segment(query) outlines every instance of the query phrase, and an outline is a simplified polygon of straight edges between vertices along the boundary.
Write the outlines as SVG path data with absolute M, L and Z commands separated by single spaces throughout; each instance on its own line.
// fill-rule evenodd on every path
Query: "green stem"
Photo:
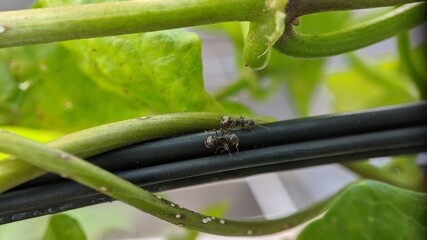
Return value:
M 30 140 L 8 132 L 0 130 L 0 151 L 13 155 L 28 163 L 45 170 L 55 173 L 73 180 L 133 206 L 145 212 L 160 218 L 171 223 L 191 229 L 208 233 L 220 235 L 236 236 L 253 235 L 262 235 L 269 234 L 285 230 L 302 223 L 310 219 L 324 211 L 331 199 L 326 200 L 319 203 L 310 208 L 287 217 L 274 220 L 256 221 L 240 221 L 224 219 L 214 219 L 210 216 L 206 216 L 183 208 L 178 205 L 156 196 L 127 181 L 120 178 L 111 173 L 63 151 Z
M 354 162 L 343 164 L 343 166 L 344 166 L 362 177 L 369 179 L 377 180 L 380 181 L 396 186 L 416 191 L 422 191 L 422 189 L 420 189 L 420 185 L 417 185 L 409 184 L 405 181 L 401 181 L 398 177 L 394 176 L 391 175 L 383 171 L 379 168 L 378 168 L 373 165 L 363 161 L 364 162 Z
M 256 72 L 253 71 L 248 69 L 242 69 L 238 78 L 235 82 L 220 89 L 216 92 L 214 93 L 214 97 L 218 100 L 223 100 L 228 97 L 236 95 L 239 92 L 245 89 L 250 88 L 251 88 L 251 83 L 254 82 L 259 82 L 259 80 Z
M 132 33 L 152 31 L 232 21 L 255 21 L 263 19 L 267 1 L 263 0 L 182 0 L 178 1 L 172 0 L 157 1 L 153 0 L 146 0 L 142 1 L 128 1 L 108 3 L 101 3 L 67 6 L 4 12 L 0 12 L 0 48 L 85 38 L 97 37 Z M 394 5 L 427 0 L 297 0 L 293 0 L 289 5 L 287 14 L 293 19 L 298 16 L 314 12 L 359 9 Z
M 361 9 L 382 7 L 391 6 L 401 5 L 409 3 L 427 1 L 427 0 L 289 0 L 288 5 L 286 12 L 291 20 L 297 17 L 312 13 L 332 11 L 352 10 Z
M 249 87 L 249 84 L 247 80 L 241 78 L 231 84 L 223 87 L 213 94 L 215 98 L 216 99 L 220 101 L 225 99 L 228 97 L 234 96 L 238 94 L 237 93 Z
M 49 146 L 60 149 L 80 157 L 85 158 L 114 149 L 135 143 L 160 138 L 168 137 L 218 128 L 220 120 L 223 114 L 219 113 L 175 113 L 127 120 L 91 128 L 67 135 L 48 143 Z M 20 161 L 13 157 L 0 161 L 0 193 L 29 180 L 33 179 L 45 173 L 44 171 L 24 162 Z
M 256 99 L 261 100 L 269 96 L 276 91 L 280 82 L 277 78 L 274 77 L 270 79 L 260 79 L 260 76 L 255 72 L 251 70 L 247 69 L 243 69 L 239 77 L 236 81 L 231 84 L 219 89 L 218 91 L 214 93 L 214 97 L 218 100 L 223 100 L 231 96 L 235 96 L 238 92 L 249 89 L 251 96 Z M 264 87 L 261 87 L 261 81 L 268 81 L 268 86 Z
M 364 47 L 388 38 L 400 33 L 408 30 L 426 21 L 425 14 L 427 10 L 427 4 L 423 3 L 416 3 L 414 4 L 408 4 L 395 9 L 383 15 L 361 24 L 342 30 L 336 32 L 320 34 L 301 34 L 294 31 L 291 24 L 287 24 L 285 34 L 276 42 L 275 47 L 278 51 L 290 56 L 308 58 L 330 56 L 340 54 Z
M 414 60 L 411 53 L 409 32 L 404 32 L 406 33 L 398 34 L 397 39 L 398 49 L 401 60 L 400 62 L 407 71 L 410 77 L 417 88 L 420 96 L 423 99 L 427 99 L 427 80 L 423 78 L 423 77 L 416 68 L 414 62 Z
M 35 9 L 15 11 L 0 12 L 0 48 L 40 43 L 114 35 L 161 30 L 230 21 L 252 21 L 261 18 L 265 9 L 267 8 L 265 0 L 235 0 L 231 1 L 225 0 L 145 0 L 143 1 L 130 1 L 77 5 Z

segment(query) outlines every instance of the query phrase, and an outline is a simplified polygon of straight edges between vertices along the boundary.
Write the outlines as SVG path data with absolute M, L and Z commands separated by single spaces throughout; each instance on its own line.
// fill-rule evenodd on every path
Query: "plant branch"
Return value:
M 325 12 L 332 11 L 351 10 L 373 8 L 391 6 L 401 5 L 416 2 L 427 1 L 427 0 L 289 0 L 288 5 L 286 9 L 286 13 L 290 20 L 294 19 L 294 18 L 312 13 Z
M 63 151 L 35 142 L 5 131 L 0 130 L 0 151 L 19 157 L 21 160 L 40 168 L 74 180 L 105 194 L 129 204 L 145 212 L 169 222 L 180 226 L 195 230 L 213 234 L 233 236 L 258 235 L 262 235 L 269 234 L 285 230 L 302 223 L 310 219 L 324 211 L 332 198 L 321 202 L 306 210 L 287 217 L 274 220 L 256 221 L 240 221 L 224 219 L 216 219 L 210 216 L 206 216 L 186 209 L 150 193 L 129 182 L 118 177 L 111 173 Z
M 395 9 L 383 15 L 366 22 L 351 27 L 346 29 L 330 33 L 318 34 L 304 34 L 298 33 L 293 30 L 292 24 L 287 23 L 285 34 L 275 43 L 275 48 L 282 53 L 290 56 L 308 58 L 332 56 L 340 54 L 364 47 L 383 40 L 410 29 L 426 21 L 425 14 L 427 7 L 427 3 L 408 4 Z
M 85 158 L 135 143 L 166 137 L 207 130 L 219 127 L 219 121 L 224 114 L 219 113 L 177 113 L 132 119 L 104 125 L 84 130 L 64 136 L 48 143 L 49 146 L 63 150 L 80 157 Z M 0 193 L 29 180 L 33 179 L 45 173 L 44 171 L 24 162 L 20 161 L 13 157 L 0 161 Z
M 14 11 L 0 12 L 0 48 L 77 39 L 107 36 L 160 30 L 232 21 L 258 21 L 264 18 L 268 8 L 268 1 L 262 0 L 235 0 L 231 1 L 205 0 L 183 0 L 179 1 L 171 0 L 161 1 L 151 0 L 137 1 L 139 0 L 107 3 L 99 3 L 56 7 Z M 345 10 L 390 6 L 425 0 L 307 0 L 291 0 L 286 11 L 290 20 L 298 16 L 315 12 Z
M 165 0 L 161 1 L 155 0 L 145 0 L 143 1 L 128 1 L 108 3 L 101 3 L 66 6 L 15 11 L 0 12 L 0 48 L 41 43 L 123 34 L 152 31 L 232 21 L 252 21 L 262 18 L 264 10 L 268 7 L 264 0 L 235 0 L 231 1 L 225 0 L 221 1 L 215 0 Z

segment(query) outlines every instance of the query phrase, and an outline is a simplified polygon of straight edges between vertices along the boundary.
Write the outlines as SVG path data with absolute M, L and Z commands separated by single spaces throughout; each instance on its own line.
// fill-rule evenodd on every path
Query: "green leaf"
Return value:
M 76 220 L 64 214 L 58 214 L 51 217 L 49 223 L 48 228 L 44 236 L 44 240 L 62 240 L 67 239 L 80 240 L 84 240 L 86 239 L 85 235 L 83 231 Z
M 0 71 L 0 78 L 7 83 L 8 88 L 3 88 L 4 84 L 0 85 L 0 91 L 5 98 L 0 98 L 0 124 L 7 125 L 18 125 L 33 128 L 41 128 L 59 131 L 64 133 L 101 124 L 141 115 L 146 113 L 143 107 L 125 102 L 123 97 L 102 89 L 80 72 L 75 63 L 78 60 L 59 44 L 46 44 L 4 49 L 0 50 Z
M 12 132 L 16 134 L 30 139 L 39 142 L 47 142 L 52 140 L 61 136 L 62 134 L 57 132 L 44 130 L 33 129 L 20 127 L 12 126 L 0 126 L 1 129 Z
M 145 106 L 152 111 L 159 113 L 182 111 L 218 111 L 222 108 L 205 92 L 203 83 L 200 40 L 196 34 L 180 30 L 168 30 L 142 34 L 138 34 L 73 41 L 64 43 L 74 54 L 79 61 L 79 67 L 92 80 L 105 89 L 127 98 L 131 103 Z
M 382 64 L 369 64 L 365 62 L 350 54 L 350 58 L 353 68 L 348 71 L 334 74 L 329 76 L 327 80 L 327 85 L 334 99 L 334 104 L 337 111 L 347 111 L 363 109 L 409 102 L 417 100 L 417 96 L 412 83 L 405 74 L 399 73 L 399 66 L 397 62 L 390 61 Z
M 59 137 L 62 134 L 55 132 L 43 130 L 39 130 L 26 128 L 11 126 L 0 126 L 0 129 L 12 132 L 16 134 L 21 136 L 26 137 L 35 141 L 42 142 L 47 142 L 54 139 Z M 6 157 L 8 156 L 8 155 L 1 153 L 0 154 L 0 161 Z
M 67 5 L 74 5 L 90 3 L 112 2 L 127 1 L 125 0 L 39 0 L 38 3 L 43 7 L 49 7 Z
M 342 194 L 333 204 L 323 217 L 309 224 L 298 237 L 299 240 L 315 240 L 319 239 L 338 240 L 344 239 L 349 240 L 373 239 L 371 240 L 384 239 L 399 239 L 424 240 L 427 232 L 427 195 L 402 189 L 374 181 L 362 181 L 345 190 Z
M 170 30 L 147 33 L 80 40 L 63 43 L 66 47 L 72 51 L 79 61 L 79 66 L 86 75 L 104 89 L 118 94 L 127 99 L 129 104 L 141 105 L 155 113 L 161 113 L 187 111 L 222 111 L 221 106 L 205 92 L 203 82 L 201 52 L 201 41 L 197 35 L 183 30 Z M 113 2 L 117 0 L 42 0 L 43 5 L 48 7 L 61 5 L 102 2 Z

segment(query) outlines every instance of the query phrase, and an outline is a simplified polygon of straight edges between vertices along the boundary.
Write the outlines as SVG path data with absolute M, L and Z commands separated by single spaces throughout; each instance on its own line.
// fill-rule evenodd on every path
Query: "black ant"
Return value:
M 238 154 L 239 150 L 238 147 L 239 143 L 239 139 L 237 135 L 233 133 L 228 133 L 221 130 L 221 134 L 220 136 L 216 130 L 215 129 L 216 135 L 217 136 L 209 136 L 205 139 L 204 144 L 206 148 L 213 148 L 217 146 L 216 151 L 222 153 L 226 151 L 228 152 L 231 157 L 231 146 L 235 146 Z
M 220 122 L 221 126 L 222 130 L 223 129 L 227 132 L 231 129 L 237 127 L 241 127 L 239 128 L 244 129 L 253 130 L 256 126 L 257 125 L 268 129 L 270 128 L 265 127 L 255 123 L 253 120 L 249 119 L 246 120 L 244 117 L 240 116 L 239 118 L 235 119 L 229 116 L 223 116 Z
M 220 122 L 221 126 L 222 129 L 227 130 L 232 129 L 230 128 L 240 127 L 243 129 L 253 129 L 255 126 L 255 122 L 252 120 L 251 119 L 245 120 L 244 117 L 240 116 L 239 118 L 235 119 L 229 116 L 223 116 Z

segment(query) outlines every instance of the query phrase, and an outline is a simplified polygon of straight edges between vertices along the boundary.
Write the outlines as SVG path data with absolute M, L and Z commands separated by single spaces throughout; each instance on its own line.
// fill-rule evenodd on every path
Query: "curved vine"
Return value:
M 218 219 L 214 217 L 200 214 L 184 208 L 176 204 L 150 193 L 127 181 L 118 177 L 113 174 L 75 156 L 63 151 L 19 136 L 6 131 L 0 130 L 0 151 L 19 157 L 19 159 L 35 166 L 41 169 L 49 171 L 71 179 L 105 194 L 129 204 L 145 212 L 176 225 L 187 228 L 212 234 L 232 236 L 265 235 L 285 230 L 295 226 L 304 222 L 323 212 L 334 197 L 325 200 L 305 210 L 284 218 L 272 220 L 248 221 L 241 221 L 225 219 Z
M 427 1 L 427 0 L 289 0 L 286 12 L 288 16 L 291 20 L 297 17 L 313 13 L 348 10 L 352 10 L 383 7 L 403 5 L 404 4 L 416 2 Z
M 108 3 L 100 3 L 33 9 L 25 10 L 0 12 L 0 48 L 77 39 L 143 32 L 232 21 L 254 21 L 263 20 L 268 9 L 268 3 L 272 0 L 241 0 L 227 1 L 207 0 L 151 1 L 128 1 Z M 292 0 L 289 4 L 286 13 L 291 20 L 296 17 L 316 12 L 346 10 L 399 5 L 414 2 L 422 2 L 427 0 L 298 0 Z
M 219 121 L 223 114 L 219 113 L 176 113 L 153 116 L 149 116 L 112 123 L 84 130 L 61 137 L 48 143 L 47 145 L 56 148 L 63 150 L 79 157 L 85 158 L 121 147 L 135 143 L 151 140 L 158 138 L 168 137 L 207 130 L 215 128 L 219 128 Z M 0 161 L 0 193 L 20 184 L 35 178 L 46 172 L 29 164 L 21 161 L 13 157 Z
M 309 58 L 324 57 L 336 55 L 344 53 L 370 45 L 408 30 L 426 21 L 425 14 L 427 7 L 427 3 L 414 3 L 401 6 L 383 15 L 361 24 L 353 26 L 347 29 L 341 30 L 336 32 L 320 34 L 302 34 L 294 31 L 291 23 L 287 23 L 285 29 L 285 34 L 278 40 L 274 46 L 277 50 L 284 54 L 296 57 Z

